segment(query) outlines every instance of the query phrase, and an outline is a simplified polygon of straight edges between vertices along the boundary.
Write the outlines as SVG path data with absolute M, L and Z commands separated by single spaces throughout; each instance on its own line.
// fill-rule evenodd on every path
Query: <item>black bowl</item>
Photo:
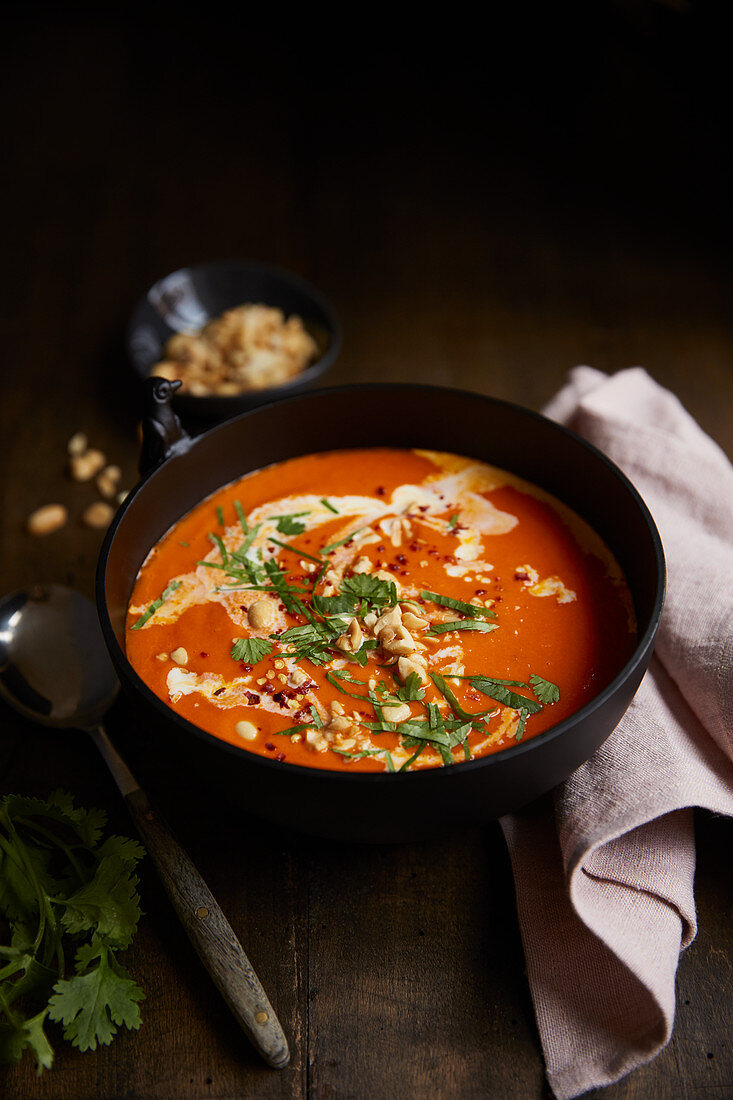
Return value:
M 135 308 L 127 329 L 126 342 L 129 358 L 141 379 L 149 377 L 151 368 L 164 357 L 164 345 L 173 334 L 198 329 L 224 311 L 246 303 L 261 303 L 281 309 L 286 316 L 297 314 L 320 349 L 319 357 L 299 374 L 278 386 L 229 396 L 196 396 L 184 392 L 174 396 L 173 405 L 184 416 L 211 424 L 244 412 L 282 396 L 291 395 L 307 388 L 333 364 L 341 348 L 341 330 L 338 318 L 330 303 L 314 288 L 295 275 L 255 261 L 231 259 L 204 263 L 180 269 L 157 281 Z
M 556 785 L 595 751 L 616 726 L 631 701 L 649 661 L 663 603 L 665 568 L 661 540 L 646 506 L 630 482 L 607 457 L 569 431 L 529 410 L 484 396 L 436 387 L 380 384 L 323 390 L 270 405 L 228 422 L 191 441 L 186 439 L 129 494 L 107 534 L 98 566 L 97 601 L 104 635 L 124 688 L 141 709 L 153 737 L 164 746 L 171 776 L 181 768 L 201 786 L 203 796 L 214 795 L 277 823 L 344 840 L 401 841 L 443 832 L 450 827 L 485 821 L 520 807 Z M 611 549 L 626 574 L 638 619 L 638 641 L 633 655 L 612 683 L 578 712 L 538 736 L 490 756 L 444 768 L 394 774 L 332 772 L 276 762 L 220 740 L 178 716 L 149 690 L 126 659 L 123 646 L 126 608 L 137 573 L 149 550 L 175 521 L 211 492 L 248 471 L 313 450 L 384 445 L 437 449 L 468 455 L 511 471 L 553 493 L 588 521 Z

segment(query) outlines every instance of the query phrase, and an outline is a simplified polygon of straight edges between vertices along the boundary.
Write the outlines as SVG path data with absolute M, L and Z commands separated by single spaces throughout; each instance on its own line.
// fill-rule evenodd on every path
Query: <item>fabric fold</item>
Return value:
M 680 951 L 694 939 L 696 924 L 693 890 L 695 859 L 692 806 L 733 815 L 733 469 L 719 447 L 705 435 L 674 396 L 659 386 L 639 367 L 608 377 L 588 367 L 578 367 L 545 411 L 597 445 L 624 470 L 646 501 L 662 535 L 668 569 L 667 597 L 654 657 L 629 710 L 605 744 L 548 799 L 501 821 L 512 860 L 528 976 L 550 1084 L 559 1100 L 611 1083 L 655 1056 L 671 1037 L 675 1009 L 674 984 Z

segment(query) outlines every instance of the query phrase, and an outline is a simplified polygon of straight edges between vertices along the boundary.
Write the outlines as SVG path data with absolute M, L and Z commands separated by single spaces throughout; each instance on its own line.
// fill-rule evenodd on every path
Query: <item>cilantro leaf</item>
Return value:
M 140 915 L 139 898 L 137 892 L 138 878 L 131 873 L 129 861 L 117 855 L 105 855 L 101 860 L 91 881 L 85 884 L 63 903 L 65 907 L 62 919 L 65 928 L 71 933 L 97 931 L 110 945 L 121 947 L 128 946 L 136 930 Z
M 560 698 L 560 692 L 558 686 L 533 673 L 529 678 L 531 688 L 537 699 L 544 705 L 548 705 L 557 702 Z
M 77 954 L 78 973 L 68 980 L 59 981 L 49 1002 L 49 1017 L 64 1024 L 64 1036 L 82 1051 L 96 1049 L 98 1044 L 109 1045 L 120 1024 L 132 1029 L 138 1029 L 141 1022 L 139 1002 L 144 999 L 144 993 L 131 978 L 125 969 L 116 962 L 114 956 L 101 939 L 94 937 L 91 944 Z
M 385 580 L 366 573 L 362 573 L 343 580 L 341 586 L 341 591 L 360 599 L 365 599 L 370 604 L 377 606 L 383 606 L 387 604 L 394 606 L 397 602 L 397 594 L 394 582 Z
M 324 616 L 344 614 L 354 615 L 356 605 L 356 600 L 354 596 L 347 593 L 333 596 L 328 596 L 314 595 L 311 602 L 312 609 Z
M 31 1050 L 36 1059 L 39 1076 L 44 1068 L 49 1069 L 53 1062 L 54 1054 L 43 1028 L 48 1009 L 44 1008 L 41 1012 L 29 1019 L 20 1018 L 0 1025 L 0 1064 L 14 1064 L 19 1062 L 25 1049 Z
M 298 519 L 294 518 L 295 514 L 291 515 L 284 515 L 279 517 L 276 525 L 278 532 L 287 535 L 294 535 L 301 534 L 306 528 L 306 524 Z
M 274 647 L 272 642 L 266 639 L 256 638 L 236 638 L 234 642 L 230 655 L 236 661 L 241 661 L 247 664 L 255 665 L 272 651 Z

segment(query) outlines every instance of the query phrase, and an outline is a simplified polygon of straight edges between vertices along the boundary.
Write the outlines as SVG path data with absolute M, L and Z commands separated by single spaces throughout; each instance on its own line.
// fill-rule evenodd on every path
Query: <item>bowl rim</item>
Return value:
M 301 386 L 316 378 L 333 364 L 341 351 L 343 335 L 339 315 L 330 301 L 317 287 L 299 275 L 276 265 L 249 258 L 230 257 L 185 265 L 162 276 L 154 281 L 133 308 L 125 329 L 124 341 L 128 362 L 137 376 L 144 380 L 151 376 L 139 362 L 133 350 L 133 338 L 147 310 L 155 308 L 150 299 L 151 294 L 166 281 L 185 272 L 202 273 L 212 269 L 236 269 L 262 272 L 294 287 L 314 302 L 328 319 L 329 344 L 323 353 L 303 370 L 279 385 L 227 395 L 211 393 L 198 395 L 183 393 L 176 400 L 201 402 L 224 401 L 235 403 L 254 399 L 258 400 L 258 407 L 272 400 L 277 400 L 277 395 L 297 386 Z
M 329 387 L 283 398 L 255 408 L 214 426 L 193 439 L 187 454 L 201 441 L 218 431 L 231 428 L 240 421 L 288 403 L 348 392 L 382 389 L 428 391 L 436 395 L 469 395 L 549 425 L 600 460 L 619 481 L 638 509 L 651 539 L 656 569 L 656 589 L 648 623 L 629 658 L 610 683 L 580 709 L 536 736 L 493 753 L 467 761 L 456 761 L 454 765 L 401 772 L 349 772 L 290 763 L 265 757 L 217 737 L 181 716 L 154 693 L 136 672 L 119 642 L 112 625 L 106 601 L 106 575 L 109 552 L 120 524 L 140 491 L 160 472 L 180 456 L 173 452 L 136 484 L 118 510 L 107 532 L 99 554 L 95 587 L 98 613 L 107 646 L 115 665 L 124 667 L 125 675 L 136 691 L 160 715 L 199 740 L 255 767 L 284 769 L 292 776 L 316 777 L 322 782 L 347 782 L 372 784 L 429 782 L 441 775 L 457 777 L 487 767 L 495 767 L 554 742 L 602 708 L 625 682 L 647 661 L 659 626 L 666 591 L 666 563 L 661 537 L 648 506 L 626 474 L 601 450 L 567 427 L 517 403 L 469 390 L 418 383 L 366 382 Z

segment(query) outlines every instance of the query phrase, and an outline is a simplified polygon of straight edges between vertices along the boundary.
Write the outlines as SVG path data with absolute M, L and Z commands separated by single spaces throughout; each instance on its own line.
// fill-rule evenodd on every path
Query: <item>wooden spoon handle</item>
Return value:
M 150 856 L 155 864 L 164 887 L 196 951 L 236 1018 L 266 1062 L 274 1068 L 285 1068 L 289 1061 L 289 1052 L 285 1035 L 260 982 L 230 925 L 194 864 L 175 838 L 164 819 L 151 808 L 143 790 L 138 787 L 125 794 L 126 803 Z

